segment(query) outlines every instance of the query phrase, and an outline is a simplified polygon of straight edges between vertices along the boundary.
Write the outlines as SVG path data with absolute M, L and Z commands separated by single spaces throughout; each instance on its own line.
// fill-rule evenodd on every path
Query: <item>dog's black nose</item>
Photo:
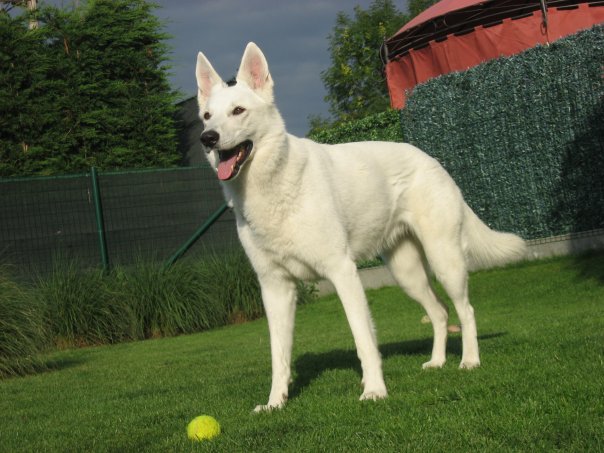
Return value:
M 219 139 L 219 134 L 215 131 L 211 130 L 202 133 L 200 139 L 203 144 L 207 147 L 211 148 L 211 147 L 215 146 Z

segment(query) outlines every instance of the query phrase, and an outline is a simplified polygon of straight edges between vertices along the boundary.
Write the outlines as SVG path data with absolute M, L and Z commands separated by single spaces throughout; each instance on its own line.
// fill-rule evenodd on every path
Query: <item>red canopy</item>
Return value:
M 440 16 L 443 16 L 449 12 L 459 10 L 473 5 L 486 3 L 484 0 L 443 0 L 433 5 L 415 17 L 402 27 L 395 36 L 399 35 L 403 32 Z
M 392 108 L 404 107 L 407 92 L 416 85 L 436 76 L 455 71 L 462 71 L 491 59 L 515 54 L 539 44 L 546 44 L 568 35 L 604 22 L 604 4 L 601 0 L 590 2 L 578 0 L 488 0 L 442 0 L 413 19 L 385 42 L 383 50 L 386 61 L 386 74 Z

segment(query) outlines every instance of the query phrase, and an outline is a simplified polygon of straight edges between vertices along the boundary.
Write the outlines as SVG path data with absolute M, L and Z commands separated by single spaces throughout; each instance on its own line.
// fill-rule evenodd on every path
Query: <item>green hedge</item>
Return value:
M 153 12 L 156 7 L 150 2 L 137 0 L 85 1 L 79 6 L 56 8 L 43 1 L 35 14 L 40 26 L 32 31 L 28 27 L 30 17 L 25 8 L 15 8 L 14 15 L 0 12 L 0 177 L 64 174 L 84 171 L 93 166 L 105 169 L 163 167 L 176 165 L 180 157 L 176 147 L 175 102 L 178 96 L 170 87 L 167 64 L 168 49 L 162 23 Z
M 321 143 L 332 144 L 349 142 L 373 140 L 380 141 L 395 141 L 399 142 L 403 141 L 403 137 L 400 125 L 400 119 L 399 112 L 395 110 L 388 110 L 388 111 L 366 117 L 359 120 L 342 123 L 328 129 L 324 129 L 310 134 L 309 138 Z
M 463 72 L 446 75 L 416 87 L 401 114 L 403 134 L 407 140 L 437 158 L 452 175 L 461 188 L 467 201 L 486 222 L 495 228 L 518 232 L 527 239 L 604 228 L 604 27 L 598 26 L 592 29 L 558 41 L 548 46 L 541 46 L 512 57 L 495 60 Z

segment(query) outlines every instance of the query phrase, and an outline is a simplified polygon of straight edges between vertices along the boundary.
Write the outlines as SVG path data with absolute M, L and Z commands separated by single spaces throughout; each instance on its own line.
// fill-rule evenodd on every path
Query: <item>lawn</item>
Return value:
M 298 308 L 292 383 L 289 404 L 281 411 L 253 415 L 254 405 L 266 402 L 270 384 L 270 361 L 267 325 L 264 319 L 193 335 L 55 352 L 48 356 L 50 371 L 31 376 L 0 380 L 0 452 L 71 451 L 75 452 L 302 451 L 604 451 L 604 254 L 579 258 L 565 258 L 476 273 L 471 276 L 470 291 L 479 327 L 482 367 L 473 371 L 458 370 L 461 344 L 459 334 L 450 336 L 447 363 L 442 370 L 420 370 L 431 351 L 431 326 L 419 323 L 423 314 L 418 305 L 409 302 L 396 287 L 368 292 L 380 343 L 389 398 L 376 402 L 360 402 L 360 369 L 346 320 L 337 298 L 330 296 Z M 221 424 L 223 433 L 211 442 L 193 443 L 186 438 L 186 425 L 195 415 L 212 414 Z

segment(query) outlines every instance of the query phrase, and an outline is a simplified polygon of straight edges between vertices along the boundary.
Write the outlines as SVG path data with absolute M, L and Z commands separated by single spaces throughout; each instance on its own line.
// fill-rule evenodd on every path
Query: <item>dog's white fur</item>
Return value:
M 211 131 L 219 136 L 217 144 L 204 148 L 213 168 L 218 167 L 218 151 L 229 149 L 246 140 L 253 141 L 253 150 L 237 176 L 222 183 L 224 193 L 235 212 L 239 237 L 258 276 L 269 326 L 272 357 L 272 386 L 267 404 L 255 410 L 281 408 L 287 400 L 296 302 L 296 279 L 328 278 L 337 290 L 351 328 L 362 367 L 364 390 L 360 399 L 379 399 L 387 396 L 373 323 L 355 261 L 381 255 L 400 286 L 424 307 L 433 324 L 434 340 L 431 358 L 423 368 L 442 367 L 445 362 L 448 310 L 436 296 L 430 284 L 429 273 L 431 269 L 454 303 L 462 326 L 463 353 L 460 368 L 474 368 L 480 364 L 474 313 L 468 299 L 467 266 L 471 263 L 487 266 L 499 265 L 524 256 L 525 242 L 515 235 L 491 231 L 465 203 L 458 187 L 436 160 L 409 144 L 378 142 L 364 142 L 335 145 L 323 145 L 287 134 L 281 117 L 273 101 L 273 83 L 265 57 L 255 43 L 249 43 L 244 52 L 235 87 L 225 84 L 202 53 L 198 55 L 196 70 L 200 116 L 205 124 L 204 134 Z

